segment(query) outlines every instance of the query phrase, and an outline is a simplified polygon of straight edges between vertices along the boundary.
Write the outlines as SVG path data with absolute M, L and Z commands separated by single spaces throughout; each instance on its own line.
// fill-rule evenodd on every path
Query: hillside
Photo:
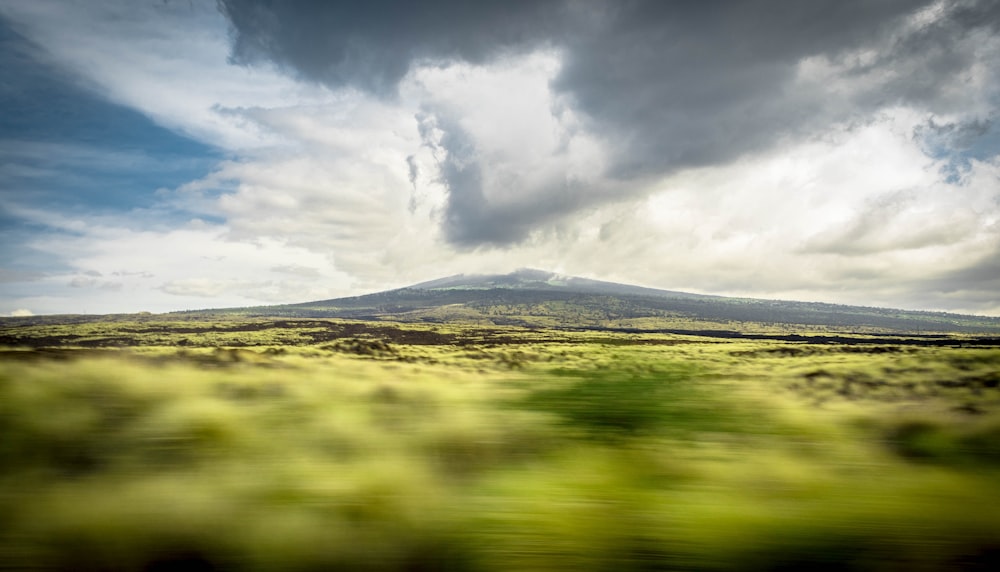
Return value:
M 486 275 L 458 275 L 421 283 L 404 288 L 360 296 L 285 305 L 219 310 L 211 312 L 247 316 L 337 318 L 441 323 L 452 322 L 541 327 L 608 329 L 635 331 L 799 332 L 941 334 L 1000 334 L 1000 318 L 818 303 L 722 297 L 655 289 L 561 275 L 537 270 L 524 269 L 508 274 Z

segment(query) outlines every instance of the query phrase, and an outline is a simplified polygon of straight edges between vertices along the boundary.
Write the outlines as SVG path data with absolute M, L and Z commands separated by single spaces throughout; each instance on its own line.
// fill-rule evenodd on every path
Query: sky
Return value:
M 0 0 L 0 315 L 150 312 L 303 302 L 379 291 L 459 273 L 505 273 L 524 266 L 577 276 L 700 293 L 1000 315 L 1000 3 L 993 0 L 774 0 L 670 2 L 651 0 L 369 0 L 362 2 L 303 0 Z

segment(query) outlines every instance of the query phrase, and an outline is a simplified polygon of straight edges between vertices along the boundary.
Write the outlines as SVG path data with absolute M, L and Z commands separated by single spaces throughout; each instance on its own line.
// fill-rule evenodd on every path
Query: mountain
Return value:
M 642 331 L 698 331 L 771 332 L 820 331 L 824 332 L 934 334 L 943 333 L 1000 334 L 1000 318 L 818 303 L 726 297 L 694 294 L 586 279 L 530 269 L 522 269 L 509 274 L 479 275 L 457 275 L 421 283 L 404 288 L 359 296 L 295 304 L 212 311 L 218 313 L 253 316 L 335 318 L 443 323 L 456 322 L 501 325 Z
M 617 296 L 662 296 L 679 298 L 706 297 L 701 295 L 622 284 L 569 276 L 533 269 L 520 269 L 508 274 L 480 275 L 470 275 L 460 274 L 410 286 L 409 289 L 426 290 L 479 290 L 504 289 L 554 291 L 562 291 Z

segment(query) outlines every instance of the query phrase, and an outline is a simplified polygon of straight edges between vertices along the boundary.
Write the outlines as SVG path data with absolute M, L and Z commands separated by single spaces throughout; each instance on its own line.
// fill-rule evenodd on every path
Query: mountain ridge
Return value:
M 534 287 L 541 289 L 570 289 L 583 292 L 613 294 L 630 294 L 684 297 L 718 297 L 705 295 L 590 279 L 529 268 L 521 268 L 506 274 L 458 274 L 408 286 L 402 289 L 433 290 L 462 288 L 471 289 L 508 288 L 527 289 Z
M 820 329 L 839 332 L 956 333 L 1000 334 L 1000 318 L 942 312 L 919 311 L 813 302 L 740 298 L 690 293 L 594 280 L 528 268 L 523 268 L 507 274 L 457 274 L 396 289 L 357 296 L 293 304 L 244 309 L 249 315 L 363 319 L 442 323 L 463 322 L 534 327 L 612 328 L 645 331 L 693 328 L 698 329 Z

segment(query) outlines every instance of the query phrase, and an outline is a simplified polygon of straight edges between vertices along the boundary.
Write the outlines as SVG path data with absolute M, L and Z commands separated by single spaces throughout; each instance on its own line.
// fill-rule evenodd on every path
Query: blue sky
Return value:
M 387 289 L 461 272 L 502 272 L 525 266 L 674 290 L 1000 315 L 1000 39 L 1000 9 L 987 0 L 797 3 L 787 0 L 713 4 L 544 0 L 530 3 L 381 2 L 92 0 L 10 0 L 0 4 L 0 264 L 0 314 L 161 311 L 306 301 Z
M 223 156 L 221 150 L 160 126 L 135 109 L 113 103 L 81 85 L 79 81 L 53 65 L 33 56 L 31 43 L 0 21 L 0 64 L 5 80 L 0 95 L 0 106 L 11 111 L 0 118 L 0 129 L 4 143 L 0 150 L 4 167 L 2 183 L 4 206 L 54 210 L 82 211 L 121 210 L 151 207 L 155 202 L 155 190 L 162 188 L 172 188 L 205 175 Z
M 0 215 L 4 280 L 2 288 L 6 296 L 35 297 L 41 292 L 56 296 L 65 295 L 65 287 L 22 278 L 37 278 L 53 272 L 72 271 L 64 257 L 32 248 L 32 243 L 56 232 L 71 240 L 77 233 L 71 228 L 55 228 L 20 214 L 26 211 L 44 212 L 69 217 L 91 217 L 161 207 L 155 191 L 173 188 L 205 175 L 224 157 L 221 150 L 160 126 L 138 110 L 111 102 L 79 78 L 46 59 L 37 46 L 15 30 L 11 23 L 0 19 L 0 69 L 4 79 L 0 94 L 0 107 L 9 111 L 0 117 L 0 200 Z M 161 224 L 182 223 L 190 213 L 164 210 L 157 219 Z

